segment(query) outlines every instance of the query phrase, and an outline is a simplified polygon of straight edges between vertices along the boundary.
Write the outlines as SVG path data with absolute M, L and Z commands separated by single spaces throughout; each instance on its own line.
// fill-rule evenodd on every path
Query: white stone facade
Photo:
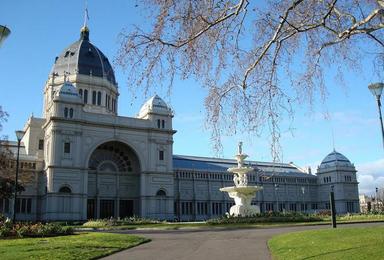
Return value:
M 231 184 L 232 176 L 225 170 L 237 163 L 233 160 L 227 160 L 173 155 L 173 136 L 176 132 L 172 127 L 173 113 L 164 101 L 156 95 L 144 104 L 136 117 L 118 116 L 118 87 L 108 60 L 98 49 L 89 42 L 89 31 L 83 28 L 80 40 L 71 45 L 56 60 L 44 88 L 44 109 L 42 118 L 30 117 L 24 127 L 25 134 L 22 140 L 21 159 L 21 170 L 29 173 L 32 177 L 29 183 L 25 183 L 26 191 L 18 196 L 17 207 L 17 220 L 84 220 L 92 218 L 123 217 L 135 215 L 157 219 L 200 220 L 223 215 L 234 203 L 227 195 L 218 190 Z M 250 162 L 256 171 L 249 176 L 249 185 L 260 185 L 264 188 L 257 193 L 257 199 L 252 203 L 264 211 L 315 211 L 327 208 L 329 190 L 332 183 L 335 191 L 336 205 L 338 213 L 358 211 L 358 194 L 355 168 L 349 163 L 320 166 L 317 176 L 305 172 L 291 164 L 279 164 L 256 162 Z M 12 200 L 1 200 L 0 212 L 12 215 Z M 11 149 L 16 150 L 15 143 L 7 143 Z M 324 181 L 327 176 L 332 176 L 328 183 Z M 94 64 L 88 61 L 96 59 Z

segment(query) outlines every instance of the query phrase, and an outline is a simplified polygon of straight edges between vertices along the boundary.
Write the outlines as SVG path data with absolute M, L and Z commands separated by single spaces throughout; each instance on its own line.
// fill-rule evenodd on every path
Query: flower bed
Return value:
M 16 223 L 14 224 L 8 219 L 3 216 L 0 216 L 0 238 L 11 237 L 21 238 L 24 237 L 38 237 L 57 236 L 73 234 L 73 228 L 68 226 L 62 226 L 57 224 L 51 223 L 31 223 L 27 222 L 23 223 Z

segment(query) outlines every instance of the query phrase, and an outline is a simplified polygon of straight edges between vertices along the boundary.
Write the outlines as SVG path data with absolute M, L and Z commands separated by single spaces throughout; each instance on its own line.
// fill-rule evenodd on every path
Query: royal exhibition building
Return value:
M 21 141 L 20 160 L 20 170 L 31 177 L 25 185 L 25 190 L 17 196 L 15 209 L 19 220 L 81 220 L 101 218 L 136 216 L 157 219 L 188 221 L 203 220 L 224 215 L 235 202 L 227 193 L 220 191 L 221 188 L 233 185 L 233 174 L 226 170 L 236 165 L 236 160 L 177 155 L 173 154 L 173 135 L 177 132 L 172 126 L 173 112 L 157 94 L 143 104 L 136 117 L 118 116 L 119 94 L 113 69 L 107 57 L 90 41 L 88 27 L 82 27 L 79 39 L 67 47 L 56 58 L 43 90 L 44 113 L 41 118 L 31 116 L 24 125 L 24 135 Z M 313 212 L 330 209 L 329 194 L 333 189 L 337 213 L 359 212 L 358 184 L 354 165 L 339 152 L 333 151 L 323 159 L 316 172 L 305 170 L 291 163 L 277 163 L 253 161 L 245 161 L 253 169 L 248 178 L 248 183 L 263 187 L 252 201 L 262 212 L 273 211 L 288 211 Z M 10 216 L 13 212 L 13 199 L 1 199 L 0 212 Z M 16 155 L 17 143 L 9 141 L 8 145 Z

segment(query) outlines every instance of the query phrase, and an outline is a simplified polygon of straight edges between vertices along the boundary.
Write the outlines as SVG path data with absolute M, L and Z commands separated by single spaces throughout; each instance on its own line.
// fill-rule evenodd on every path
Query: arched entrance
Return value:
M 115 141 L 111 141 L 100 145 L 94 150 L 90 157 L 88 164 L 88 188 L 87 219 L 118 217 L 122 218 L 135 215 L 139 215 L 140 181 L 140 163 L 138 158 L 134 151 L 127 145 L 123 143 Z

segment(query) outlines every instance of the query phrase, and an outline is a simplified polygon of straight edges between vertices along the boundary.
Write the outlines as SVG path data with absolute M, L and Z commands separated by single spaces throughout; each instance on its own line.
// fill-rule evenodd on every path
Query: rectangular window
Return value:
M 31 213 L 32 201 L 31 197 L 30 199 L 29 197 L 27 200 L 27 205 L 26 209 L 27 213 Z
M 99 105 L 100 107 L 101 103 L 101 93 L 100 90 L 97 94 L 97 105 Z
M 44 140 L 42 139 L 39 140 L 38 148 L 39 150 L 43 150 L 44 148 Z
M 83 95 L 84 103 L 87 104 L 88 102 L 88 90 L 85 89 L 84 92 L 84 97 Z
M 64 153 L 65 153 L 69 154 L 70 152 L 70 143 L 69 142 L 65 142 L 64 145 Z
M 9 212 L 9 199 L 5 199 L 5 203 L 4 212 L 7 213 Z
M 163 161 L 164 159 L 164 152 L 165 151 L 161 150 L 159 152 L 159 160 Z
M 17 199 L 16 200 L 16 213 L 31 213 L 31 209 L 32 199 L 30 198 L 19 198 Z
M 274 211 L 274 207 L 273 203 L 266 203 L 266 211 Z

